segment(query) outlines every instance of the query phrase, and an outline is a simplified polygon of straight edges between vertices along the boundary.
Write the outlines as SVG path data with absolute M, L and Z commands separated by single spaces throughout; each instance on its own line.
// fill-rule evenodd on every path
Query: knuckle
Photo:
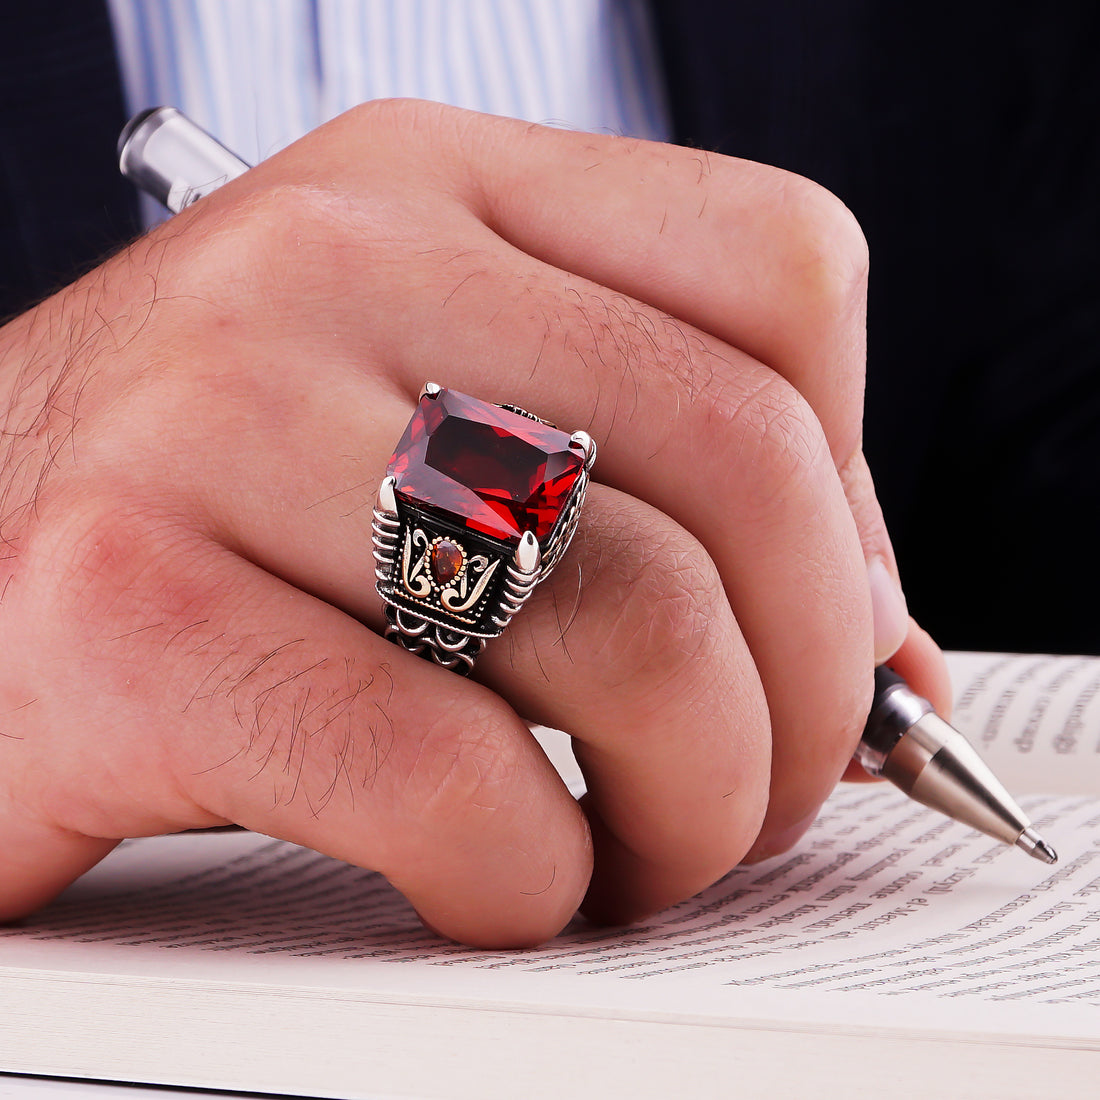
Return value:
M 751 198 L 755 224 L 777 258 L 785 293 L 801 292 L 803 303 L 841 308 L 862 297 L 865 289 L 869 263 L 867 240 L 854 214 L 836 195 L 810 179 L 776 167 L 722 157 L 712 157 L 707 159 L 707 175 L 710 193 L 718 196 L 713 208 L 718 219 L 732 219 L 732 231 L 721 235 L 730 251 L 731 267 L 743 266 L 744 231 L 737 231 L 744 218 L 746 195 Z
M 431 822 L 432 831 L 443 828 L 456 819 L 466 819 L 479 811 L 499 811 L 514 780 L 512 754 L 507 751 L 507 742 L 514 733 L 514 720 L 499 706 L 481 698 L 460 704 L 456 701 L 422 729 L 409 772 L 409 780 L 419 792 L 415 802 L 418 815 Z
M 96 499 L 86 499 L 77 506 L 59 492 L 50 501 L 48 517 L 40 526 L 33 544 L 29 547 L 36 589 L 50 592 L 49 610 L 69 628 L 101 621 L 123 594 L 132 594 L 140 587 L 138 582 L 145 565 L 144 536 L 142 525 L 133 521 L 127 508 L 114 515 Z
M 653 516 L 638 519 L 614 533 L 615 547 L 603 547 L 593 584 L 601 590 L 601 606 L 614 608 L 609 620 L 592 636 L 599 639 L 599 653 L 609 684 L 635 682 L 647 685 L 647 690 L 663 692 L 713 644 L 715 622 L 720 622 L 726 599 L 717 569 L 701 545 L 682 528 Z
M 361 131 L 368 131 L 372 137 L 389 137 L 401 145 L 408 145 L 410 138 L 419 135 L 430 136 L 447 119 L 471 113 L 434 101 L 399 96 L 369 100 L 353 107 L 342 116 L 342 121 Z
M 836 196 L 822 187 L 800 176 L 784 173 L 780 183 L 780 215 L 785 231 L 781 239 L 785 245 L 784 274 L 798 292 L 801 303 L 822 319 L 847 315 L 862 302 L 866 291 L 869 257 L 866 239 L 854 215 Z
M 325 311 L 341 300 L 345 282 L 360 253 L 372 255 L 388 247 L 384 210 L 367 214 L 365 205 L 325 177 L 323 182 L 287 178 L 283 175 L 230 200 L 214 195 L 205 209 L 201 203 L 178 217 L 188 218 L 177 232 L 171 223 L 139 241 L 133 258 L 151 277 L 158 318 L 168 316 L 182 337 L 194 339 L 193 326 L 220 327 L 226 336 L 252 333 L 258 321 L 269 327 L 273 319 L 298 316 L 307 302 L 315 310 Z
M 40 586 L 50 594 L 43 603 L 72 642 L 96 647 L 98 653 L 104 641 L 125 643 L 130 630 L 187 618 L 208 594 L 191 540 L 184 538 L 177 523 L 168 516 L 158 516 L 148 504 L 91 495 L 66 518 L 66 522 L 50 532 L 49 546 L 42 546 Z M 183 568 L 183 556 L 189 556 L 188 568 Z
M 348 144 L 372 150 L 371 160 L 376 164 L 387 163 L 390 174 L 404 166 L 407 170 L 399 173 L 402 190 L 407 191 L 411 180 L 449 192 L 460 179 L 468 178 L 464 168 L 475 160 L 482 147 L 508 126 L 508 121 L 430 100 L 397 97 L 368 101 L 349 110 L 334 125 L 346 127 L 346 141 L 341 144 L 341 157 Z
M 196 252 L 196 262 L 202 261 L 204 282 L 217 288 L 226 304 L 250 303 L 259 293 L 266 297 L 274 291 L 284 290 L 298 300 L 305 300 L 311 287 L 300 285 L 314 263 L 323 271 L 326 252 L 330 265 L 334 258 L 332 250 L 346 230 L 351 210 L 346 200 L 337 193 L 317 185 L 284 181 L 249 193 L 227 209 L 219 209 L 209 225 Z
M 166 643 L 182 626 L 204 616 L 212 603 L 234 591 L 232 576 L 223 569 L 225 551 L 202 530 L 194 518 L 133 488 L 121 478 L 79 479 L 49 494 L 41 506 L 41 522 L 25 543 L 17 583 L 12 584 L 13 610 L 22 617 L 33 608 L 34 636 L 73 665 L 57 674 L 84 675 L 91 661 L 97 676 L 121 677 L 127 695 L 144 691 L 162 699 L 181 671 L 177 664 L 161 662 Z
M 781 377 L 770 373 L 747 391 L 743 385 L 722 387 L 714 394 L 707 413 L 705 438 L 720 441 L 726 468 L 743 519 L 781 509 L 792 492 L 798 492 L 806 483 L 816 485 L 823 473 L 833 471 L 829 445 L 819 421 L 805 399 Z

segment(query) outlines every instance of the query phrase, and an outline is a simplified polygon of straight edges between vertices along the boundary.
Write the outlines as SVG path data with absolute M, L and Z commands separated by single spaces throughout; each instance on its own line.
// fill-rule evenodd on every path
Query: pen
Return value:
M 137 114 L 125 126 L 118 140 L 119 167 L 122 174 L 139 188 L 157 200 L 174 214 L 246 171 L 251 167 L 181 112 L 171 107 L 155 107 Z
M 875 689 L 872 707 L 855 757 L 870 774 L 887 778 L 910 797 L 988 835 L 1018 847 L 1039 860 L 1052 865 L 1058 857 L 964 736 L 936 713 L 931 703 L 911 690 L 901 676 L 883 665 L 875 670 Z
M 870 774 L 890 780 L 908 796 L 960 822 L 1017 847 L 1049 865 L 1058 859 L 1055 853 L 963 735 L 936 714 L 930 702 L 915 694 L 898 674 L 881 665 L 875 672 L 875 691 L 872 707 L 855 757 Z M 118 147 L 121 174 L 175 213 L 246 171 L 250 166 L 173 107 L 157 107 L 136 115 L 122 131 Z

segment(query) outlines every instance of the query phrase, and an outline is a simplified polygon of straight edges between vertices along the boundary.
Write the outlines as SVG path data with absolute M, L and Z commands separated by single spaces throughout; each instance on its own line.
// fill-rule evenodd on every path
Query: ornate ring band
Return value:
M 462 674 L 467 674 L 488 640 L 501 634 L 510 620 L 563 555 L 576 529 L 597 448 L 586 432 L 567 433 L 514 406 L 498 406 L 428 383 L 388 466 L 374 511 L 373 538 L 378 593 L 384 602 L 387 621 L 386 637 L 408 650 Z

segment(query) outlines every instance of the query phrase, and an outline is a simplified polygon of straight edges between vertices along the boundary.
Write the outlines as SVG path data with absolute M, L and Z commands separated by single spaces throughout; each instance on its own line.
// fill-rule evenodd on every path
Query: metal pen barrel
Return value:
M 1013 844 L 1044 863 L 1054 863 L 1058 856 L 1037 832 L 1029 819 L 963 735 L 935 713 L 931 703 L 914 692 L 899 675 L 884 666 L 875 671 L 875 698 L 856 757 L 870 774 L 884 777 L 904 792 L 907 796 L 1005 843 Z
M 155 107 L 136 115 L 126 126 L 119 138 L 118 149 L 120 172 L 141 190 L 154 197 L 174 214 L 247 171 L 250 166 L 178 110 L 171 107 Z

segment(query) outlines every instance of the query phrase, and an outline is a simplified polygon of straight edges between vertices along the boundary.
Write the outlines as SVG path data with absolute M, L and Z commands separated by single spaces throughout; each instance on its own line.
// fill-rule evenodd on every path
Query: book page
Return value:
M 347 990 L 438 991 L 452 997 L 554 1000 L 554 977 L 570 979 L 569 998 L 595 1003 L 652 1004 L 731 1013 L 745 1010 L 747 992 L 762 989 L 791 996 L 805 990 L 837 994 L 834 1020 L 848 1011 L 839 1002 L 861 992 L 878 1003 L 903 993 L 907 1014 L 922 997 L 941 1020 L 944 1003 L 1027 1004 L 1030 1027 L 1042 1024 L 1037 1008 L 1078 1005 L 1089 1009 L 1077 1022 L 1095 1029 L 1100 997 L 1100 799 L 1042 796 L 1024 801 L 1062 850 L 1062 863 L 1051 868 L 909 803 L 890 787 L 870 786 L 840 790 L 795 851 L 757 866 L 737 869 L 709 890 L 635 927 L 608 930 L 576 921 L 560 938 L 534 951 L 478 952 L 441 941 L 421 927 L 408 903 L 381 877 L 282 842 L 248 834 L 190 835 L 129 842 L 58 902 L 20 927 L 0 929 L 0 966 L 170 977 L 229 983 L 269 982 Z M 868 1016 L 866 1004 L 853 1002 L 856 1019 Z
M 1011 790 L 1100 794 L 1100 657 L 1077 657 L 958 653 L 948 654 L 955 694 L 954 722 Z
M 168 1088 L 144 1087 L 132 1084 L 115 1084 L 101 1081 L 60 1079 L 15 1075 L 0 1073 L 0 1100 L 180 1100 L 179 1092 Z M 249 1100 L 246 1093 L 203 1090 L 202 1093 L 189 1093 L 191 1100 Z M 376 1100 L 388 1100 L 380 1096 Z
M 1100 1043 L 1100 795 L 1033 794 L 1020 802 L 1060 853 L 1061 863 L 1050 867 L 912 803 L 887 784 L 842 785 L 795 850 L 759 865 L 737 868 L 710 889 L 638 925 L 622 929 L 596 928 L 578 919 L 552 943 L 527 951 L 477 951 L 439 940 L 420 925 L 411 907 L 382 877 L 283 842 L 247 833 L 192 834 L 128 842 L 50 907 L 17 927 L 0 928 L 0 971 L 81 974 L 203 983 L 324 989 L 367 998 L 426 999 L 434 1003 L 515 1003 L 554 1009 L 733 1019 L 755 1014 L 793 1021 L 950 1028 L 1059 1036 Z

